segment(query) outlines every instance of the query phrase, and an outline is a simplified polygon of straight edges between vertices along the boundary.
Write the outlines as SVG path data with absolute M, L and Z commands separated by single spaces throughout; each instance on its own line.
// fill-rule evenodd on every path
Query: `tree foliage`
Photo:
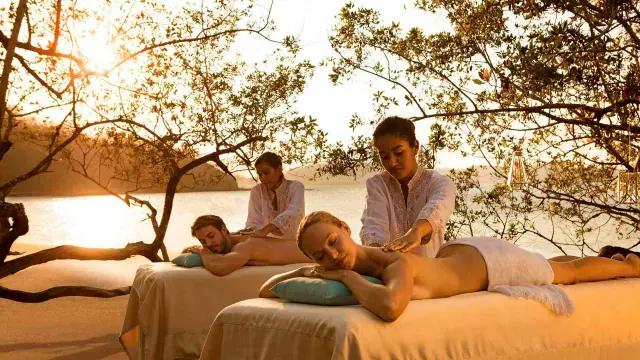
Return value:
M 300 162 L 314 157 L 313 147 L 321 144 L 324 138 L 314 119 L 297 114 L 291 109 L 296 95 L 301 92 L 314 67 L 297 56 L 298 47 L 293 38 L 272 39 L 274 25 L 269 15 L 257 17 L 252 14 L 252 3 L 230 3 L 222 1 L 168 8 L 157 2 L 140 1 L 104 2 L 82 6 L 72 2 L 53 1 L 44 7 L 22 0 L 2 12 L 0 39 L 5 63 L 11 65 L 1 75 L 7 86 L 1 91 L 5 97 L 0 124 L 0 161 L 18 138 L 37 144 L 45 150 L 45 156 L 34 168 L 0 186 L 0 278 L 11 275 L 28 267 L 56 259 L 115 260 L 141 255 L 159 262 L 158 250 L 164 249 L 164 239 L 171 215 L 174 197 L 184 176 L 194 176 L 194 169 L 209 162 L 228 175 L 250 169 L 254 158 L 266 149 L 283 148 L 286 162 Z M 67 160 L 73 169 L 127 204 L 145 207 L 155 235 L 151 242 L 128 243 L 123 249 L 91 249 L 64 245 L 6 261 L 14 240 L 28 231 L 28 213 L 22 205 L 5 202 L 15 185 L 47 171 L 54 160 Z M 29 302 L 42 301 L 61 296 L 116 296 L 128 293 L 126 289 L 105 290 L 82 287 L 53 288 L 37 293 L 28 293 L 0 287 L 0 297 Z M 79 46 L 84 38 L 97 39 L 96 29 L 107 28 L 108 42 L 115 55 L 111 61 L 98 61 Z M 268 43 L 263 60 L 253 63 L 245 61 L 237 48 L 250 41 Z M 136 193 L 157 185 L 164 185 L 165 193 L 161 211 Z M 113 189 L 115 181 L 128 187 L 124 194 Z M 3 34 L 7 26 L 19 35 L 15 37 Z M 25 121 L 29 116 L 43 122 L 31 124 Z M 196 181 L 217 181 L 213 177 Z M 107 19 L 101 14 L 116 14 Z M 292 137 L 303 139 L 293 143 Z
M 637 177 L 638 165 L 640 126 L 638 112 L 640 101 L 640 64 L 638 60 L 640 20 L 637 2 L 629 0 L 565 1 L 419 0 L 412 11 L 448 17 L 446 30 L 434 31 L 427 20 L 421 27 L 404 28 L 401 19 L 386 19 L 376 10 L 347 4 L 342 9 L 330 40 L 337 55 L 329 61 L 333 70 L 330 78 L 336 83 L 346 81 L 355 73 L 365 73 L 387 85 L 374 93 L 376 109 L 381 116 L 402 109 L 412 112 L 411 120 L 432 122 L 432 131 L 439 134 L 433 148 L 485 159 L 482 174 L 489 168 L 495 184 L 489 187 L 478 180 L 479 171 L 455 171 L 451 174 L 461 191 L 454 220 L 449 224 L 448 237 L 487 231 L 514 241 L 526 236 L 550 241 L 560 251 L 590 251 L 594 240 L 636 245 L 640 214 L 637 197 L 630 191 L 616 191 L 620 173 L 624 190 L 637 190 Z M 521 188 L 505 187 L 509 164 L 516 151 L 521 151 L 530 180 Z M 354 151 L 333 147 L 333 153 Z

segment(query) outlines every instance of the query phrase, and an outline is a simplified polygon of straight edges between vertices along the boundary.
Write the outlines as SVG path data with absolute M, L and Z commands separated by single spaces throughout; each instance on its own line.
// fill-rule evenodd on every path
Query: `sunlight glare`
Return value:
M 65 233 L 69 234 L 69 238 L 65 239 L 65 244 L 97 248 L 115 248 L 124 246 L 128 242 L 140 241 L 134 238 L 136 233 L 135 223 L 144 218 L 144 214 L 140 208 L 129 208 L 119 200 L 110 196 L 86 196 L 74 198 L 61 198 L 55 202 L 53 209 L 56 214 L 73 214 L 71 218 L 66 220 L 63 226 L 67 227 Z
M 104 73 L 113 67 L 118 62 L 114 46 L 108 41 L 108 37 L 104 35 L 96 35 L 87 37 L 79 42 L 79 50 L 86 62 L 86 66 L 89 70 L 101 73 Z

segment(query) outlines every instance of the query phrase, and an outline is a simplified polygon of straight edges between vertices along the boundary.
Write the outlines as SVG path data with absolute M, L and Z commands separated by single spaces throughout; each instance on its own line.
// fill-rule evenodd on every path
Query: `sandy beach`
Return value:
M 129 295 L 108 299 L 81 297 L 68 297 L 55 299 L 39 304 L 26 304 L 0 299 L 0 323 L 2 327 L 0 334 L 0 359 L 127 359 L 118 341 L 118 336 L 125 313 Z M 136 257 L 123 261 L 93 261 L 59 260 L 35 266 L 1 280 L 0 285 L 13 289 L 29 291 L 40 291 L 52 286 L 65 285 L 81 285 L 108 288 L 127 286 L 132 283 L 137 267 L 148 262 L 145 258 Z M 15 244 L 11 250 L 28 253 L 39 250 L 37 245 Z

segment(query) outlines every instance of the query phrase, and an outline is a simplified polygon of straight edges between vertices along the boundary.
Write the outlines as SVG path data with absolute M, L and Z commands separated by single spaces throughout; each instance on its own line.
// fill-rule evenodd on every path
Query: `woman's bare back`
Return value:
M 411 269 L 413 280 L 412 299 L 442 298 L 459 294 L 486 290 L 488 285 L 487 270 L 483 257 L 474 247 L 466 245 L 452 245 L 442 249 L 434 259 L 409 253 L 385 252 L 377 248 L 367 248 L 369 259 L 376 263 L 371 269 L 379 269 L 368 275 L 383 277 L 384 272 L 387 267 L 402 258 Z

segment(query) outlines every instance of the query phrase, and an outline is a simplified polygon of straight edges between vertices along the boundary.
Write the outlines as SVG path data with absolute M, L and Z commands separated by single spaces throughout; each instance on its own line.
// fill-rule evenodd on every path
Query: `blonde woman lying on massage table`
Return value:
M 261 287 L 260 297 L 275 297 L 270 289 L 278 282 L 295 277 L 316 277 L 340 281 L 348 287 L 360 304 L 384 320 L 393 321 L 401 315 L 410 300 L 448 297 L 454 295 L 492 289 L 493 285 L 522 286 L 560 284 L 572 284 L 582 282 L 606 280 L 623 277 L 640 277 L 640 258 L 634 254 L 613 259 L 598 257 L 586 257 L 572 261 L 560 262 L 544 259 L 541 255 L 523 250 L 505 241 L 481 237 L 461 239 L 446 243 L 438 252 L 436 258 L 427 258 L 410 253 L 386 252 L 379 248 L 357 245 L 350 237 L 350 229 L 346 223 L 326 212 L 313 212 L 304 218 L 300 226 L 297 238 L 299 249 L 319 265 L 304 267 L 287 273 L 274 276 Z M 503 274 L 527 267 L 523 279 L 502 279 L 506 284 L 492 284 L 490 280 L 494 281 Z M 383 280 L 383 285 L 370 283 L 357 274 L 373 276 Z M 488 249 L 498 250 L 495 256 Z M 505 264 L 504 259 L 513 259 Z

